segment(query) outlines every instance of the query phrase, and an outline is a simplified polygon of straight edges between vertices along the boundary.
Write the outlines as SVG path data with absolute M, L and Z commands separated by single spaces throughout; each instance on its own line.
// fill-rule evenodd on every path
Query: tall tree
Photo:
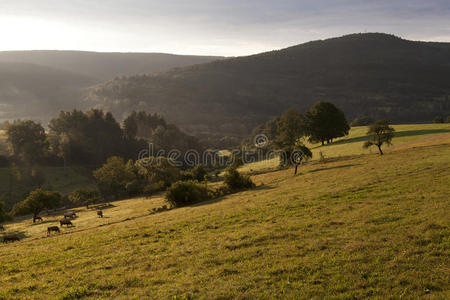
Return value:
M 39 161 L 45 154 L 48 149 L 48 144 L 46 134 L 44 129 L 40 124 L 30 120 L 17 120 L 8 125 L 6 130 L 7 140 L 14 156 L 24 162 L 28 168 L 30 175 L 34 165 L 38 163 Z
M 328 102 L 318 102 L 306 113 L 306 117 L 308 125 L 308 134 L 309 132 L 311 142 L 321 142 L 323 146 L 325 142 L 330 143 L 335 138 L 347 135 L 350 128 L 345 117 L 344 113 L 333 104 Z
M 278 146 L 282 147 L 286 147 L 293 148 L 297 140 L 305 135 L 306 129 L 305 124 L 305 120 L 301 113 L 295 108 L 291 108 L 283 113 L 278 123 L 278 134 L 277 142 Z
M 364 148 L 368 148 L 371 146 L 377 146 L 381 156 L 383 153 L 381 147 L 384 144 L 391 145 L 391 141 L 394 136 L 395 129 L 389 126 L 386 120 L 379 120 L 370 126 L 367 134 L 369 138 L 363 145 Z

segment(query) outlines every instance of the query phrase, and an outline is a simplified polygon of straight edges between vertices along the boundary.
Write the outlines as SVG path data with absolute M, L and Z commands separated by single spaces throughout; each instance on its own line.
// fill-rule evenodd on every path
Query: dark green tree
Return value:
M 0 224 L 6 220 L 6 214 L 5 207 L 4 203 L 2 199 L 0 199 Z
M 278 132 L 277 145 L 280 147 L 293 147 L 298 139 L 304 136 L 306 132 L 305 120 L 301 113 L 295 108 L 291 108 L 283 113 L 278 123 Z
M 51 209 L 57 207 L 61 200 L 61 195 L 55 191 L 43 190 L 39 188 L 31 192 L 28 197 L 24 200 L 18 203 L 13 207 L 12 211 L 14 215 L 21 215 L 31 213 L 33 214 L 33 223 L 38 214 L 45 209 Z
M 350 128 L 345 117 L 344 113 L 333 104 L 328 102 L 317 102 L 306 114 L 308 132 L 311 142 L 321 142 L 323 146 L 325 141 L 328 143 L 332 142 L 334 138 L 341 137 L 347 135 Z
M 97 183 L 99 189 L 102 194 L 105 198 L 110 197 L 114 199 L 118 199 L 127 195 L 127 184 L 136 180 L 136 175 L 133 171 L 128 168 L 123 158 L 114 156 L 107 159 L 106 163 L 105 163 L 98 169 L 93 172 L 93 175 Z
M 379 120 L 370 126 L 367 135 L 370 138 L 363 145 L 364 148 L 368 148 L 372 146 L 377 146 L 381 156 L 383 153 L 381 147 L 384 144 L 391 145 L 391 141 L 394 136 L 395 129 L 389 126 L 386 120 Z
M 40 124 L 30 120 L 23 121 L 17 120 L 8 125 L 6 131 L 7 141 L 12 151 L 13 156 L 19 159 L 26 164 L 30 175 L 33 167 L 36 164 L 43 158 L 48 148 L 47 136 L 44 129 Z

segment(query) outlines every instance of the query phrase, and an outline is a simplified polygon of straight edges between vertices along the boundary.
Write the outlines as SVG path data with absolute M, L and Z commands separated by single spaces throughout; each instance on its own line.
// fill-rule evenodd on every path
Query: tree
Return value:
M 6 215 L 4 202 L 3 202 L 1 198 L 0 201 L 0 224 L 6 220 Z
M 76 190 L 72 192 L 68 195 L 68 198 L 72 203 L 77 204 L 85 205 L 87 209 L 88 207 L 89 209 L 89 205 L 99 202 L 101 198 L 100 193 L 96 190 L 85 190 L 79 189 L 81 190 Z
M 136 180 L 136 176 L 134 172 L 128 168 L 123 158 L 114 156 L 107 159 L 106 163 L 92 173 L 97 183 L 99 189 L 102 194 L 106 197 L 110 196 L 116 199 L 123 196 L 127 195 L 126 187 L 128 183 Z
M 294 148 L 294 152 L 292 154 L 292 161 L 295 166 L 295 170 L 294 172 L 295 176 L 297 174 L 298 166 L 302 164 L 305 161 L 311 158 L 312 158 L 312 153 L 309 148 L 299 141 L 298 140 Z
M 29 213 L 33 213 L 33 223 L 36 218 L 42 210 L 55 208 L 60 202 L 61 196 L 58 192 L 54 191 L 43 190 L 39 188 L 30 193 L 28 197 L 24 200 L 18 203 L 14 206 L 12 211 L 14 215 L 20 215 Z
M 308 132 L 311 142 L 321 142 L 323 146 L 325 141 L 329 144 L 335 138 L 347 135 L 350 128 L 345 117 L 344 113 L 333 104 L 328 102 L 318 102 L 306 113 Z
M 8 143 L 12 151 L 13 156 L 17 157 L 25 163 L 31 173 L 32 168 L 44 155 L 48 148 L 47 136 L 46 136 L 44 128 L 40 124 L 30 120 L 23 121 L 17 120 L 7 126 L 6 134 Z
M 283 113 L 278 123 L 278 134 L 277 142 L 278 146 L 283 147 L 293 147 L 298 139 L 305 135 L 306 130 L 304 118 L 300 112 L 294 108 L 291 108 Z
M 367 134 L 369 138 L 363 145 L 364 148 L 368 148 L 371 146 L 377 146 L 381 156 L 383 153 L 381 147 L 384 144 L 391 145 L 391 141 L 394 136 L 395 129 L 389 126 L 386 120 L 379 120 L 370 126 Z

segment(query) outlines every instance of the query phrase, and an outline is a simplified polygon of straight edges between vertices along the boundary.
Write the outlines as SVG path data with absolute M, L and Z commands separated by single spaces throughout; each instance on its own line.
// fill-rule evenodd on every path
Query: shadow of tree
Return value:
M 347 165 L 333 166 L 335 167 L 322 168 L 311 170 L 310 169 L 309 173 L 313 173 L 323 171 L 335 169 L 337 169 L 351 167 L 356 166 L 361 164 L 345 164 Z

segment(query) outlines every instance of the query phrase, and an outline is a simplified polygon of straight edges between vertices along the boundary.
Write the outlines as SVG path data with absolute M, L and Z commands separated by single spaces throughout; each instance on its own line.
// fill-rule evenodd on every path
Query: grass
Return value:
M 23 241 L 0 246 L 0 299 L 75 299 L 79 298 L 156 299 L 273 299 L 318 299 L 407 298 L 449 299 L 450 293 L 450 204 L 448 184 L 450 180 L 450 139 L 426 139 L 418 146 L 394 149 L 382 156 L 372 154 L 338 159 L 324 163 L 315 162 L 300 168 L 301 175 L 294 176 L 292 169 L 275 171 L 253 176 L 257 188 L 204 203 L 151 215 L 147 211 L 164 203 L 162 196 L 132 199 L 113 203 L 114 207 L 105 210 L 105 219 L 96 218 L 95 212 L 81 208 L 73 229 L 63 229 L 63 234 L 46 237 L 44 228 L 59 218 L 53 215 L 47 224 L 31 225 L 30 218 L 6 225 L 8 231 L 23 232 L 26 237 Z
M 363 149 L 363 144 L 367 139 L 366 134 L 367 130 L 367 126 L 351 127 L 348 136 L 338 139 L 331 144 L 322 146 L 320 143 L 316 144 L 312 144 L 306 141 L 304 142 L 311 150 L 313 154 L 312 161 L 317 161 L 320 157 L 320 152 L 326 158 L 333 158 L 346 156 L 359 155 L 378 153 L 378 150 L 374 147 L 367 149 Z M 449 139 L 450 135 L 450 124 L 417 124 L 413 125 L 393 125 L 396 131 L 395 136 L 392 141 L 393 145 L 390 147 L 384 145 L 383 150 L 388 152 L 401 148 L 410 148 L 413 146 L 420 146 L 422 142 L 427 143 L 427 139 Z M 274 158 L 247 164 L 239 168 L 239 172 L 250 173 L 259 172 L 277 169 L 280 163 L 279 158 Z

